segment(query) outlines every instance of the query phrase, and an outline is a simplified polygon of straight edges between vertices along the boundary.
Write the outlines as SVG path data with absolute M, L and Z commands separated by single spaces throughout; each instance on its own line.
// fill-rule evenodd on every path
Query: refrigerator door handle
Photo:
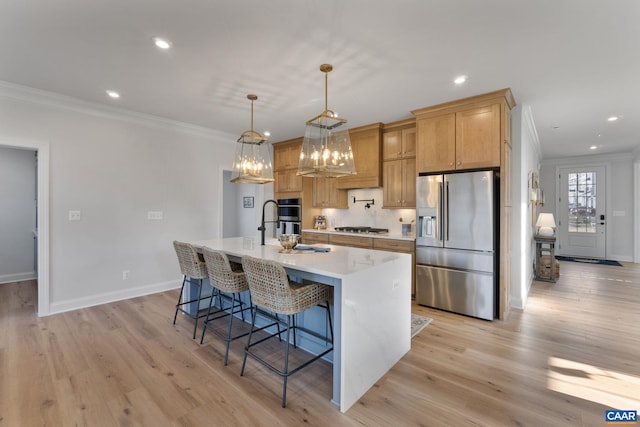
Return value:
M 446 182 L 445 194 L 445 198 L 444 205 L 445 205 L 444 212 L 445 217 L 444 218 L 444 222 L 446 234 L 445 235 L 444 240 L 448 241 L 449 239 L 449 184 L 450 183 Z
M 443 217 L 442 216 L 443 210 L 443 206 L 442 202 L 443 198 L 443 185 L 441 181 L 438 185 L 438 198 L 437 214 L 435 227 L 436 235 L 436 240 L 441 241 L 443 240 L 441 234 L 442 229 L 441 229 Z

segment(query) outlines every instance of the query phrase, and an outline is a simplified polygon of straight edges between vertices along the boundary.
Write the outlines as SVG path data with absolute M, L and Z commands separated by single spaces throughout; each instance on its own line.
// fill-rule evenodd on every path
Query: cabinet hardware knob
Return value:
M 449 166 L 453 166 L 453 164 L 455 163 L 451 162 L 450 161 Z
M 459 162 L 458 161 L 457 165 L 461 165 L 463 163 Z

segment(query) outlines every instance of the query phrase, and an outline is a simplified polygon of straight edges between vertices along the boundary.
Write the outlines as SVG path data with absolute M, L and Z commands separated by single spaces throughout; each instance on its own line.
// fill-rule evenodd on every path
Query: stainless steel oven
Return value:
M 280 227 L 276 229 L 276 235 L 278 236 L 282 234 L 301 234 L 301 199 L 297 198 L 292 198 L 288 199 L 278 199 L 278 219 L 280 222 Z
M 291 198 L 289 199 L 278 199 L 278 219 L 281 221 L 286 221 L 301 222 L 301 199 L 297 198 Z

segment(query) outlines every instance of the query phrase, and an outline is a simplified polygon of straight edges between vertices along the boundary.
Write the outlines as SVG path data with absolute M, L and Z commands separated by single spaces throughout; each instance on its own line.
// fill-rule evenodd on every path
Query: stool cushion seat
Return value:
M 250 283 L 251 294 L 253 303 L 275 313 L 286 315 L 296 314 L 304 311 L 314 306 L 330 300 L 332 290 L 330 286 L 316 283 L 307 284 L 291 283 L 283 266 L 277 262 L 245 256 L 242 261 L 245 273 Z

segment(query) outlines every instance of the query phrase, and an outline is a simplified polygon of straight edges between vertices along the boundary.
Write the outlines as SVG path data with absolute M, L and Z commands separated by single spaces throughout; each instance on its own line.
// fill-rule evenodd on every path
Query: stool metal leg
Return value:
M 205 320 L 203 323 L 203 330 L 201 336 L 200 344 L 203 344 L 204 337 L 208 326 L 209 317 L 211 312 L 212 305 L 214 304 L 215 299 L 214 299 L 217 295 L 218 293 L 214 287 L 212 293 L 212 294 L 210 299 L 206 317 L 205 316 Z
M 229 317 L 229 321 L 226 341 L 226 348 L 224 362 L 224 366 L 227 366 L 228 362 L 229 347 L 230 347 L 233 320 L 234 316 L 236 300 L 236 293 L 232 293 L 231 311 Z M 240 306 L 242 316 L 244 321 L 242 306 Z
M 198 279 L 200 284 L 196 285 L 199 287 L 197 301 L 194 302 L 197 304 L 196 307 L 194 322 L 193 339 L 197 338 L 196 337 L 197 327 L 199 316 L 200 303 L 202 290 L 202 279 Z
M 292 322 L 295 326 L 295 315 L 288 315 L 287 318 L 286 344 L 285 347 L 285 361 L 283 375 L 283 386 L 282 407 L 285 408 L 286 406 L 286 397 L 287 381 L 289 374 L 288 366 L 289 364 L 289 359 L 290 337 L 290 333 L 292 326 Z M 294 328 L 294 342 L 295 340 L 295 330 Z
M 176 304 L 176 308 L 173 321 L 174 326 L 176 324 L 177 316 L 181 302 L 184 289 L 187 278 L 185 274 L 183 281 L 180 293 L 178 300 L 178 303 Z
M 250 346 L 251 346 L 251 340 L 253 335 L 253 331 L 255 326 L 255 321 L 257 313 L 257 308 L 256 306 L 252 306 L 251 310 L 252 316 L 252 322 L 248 338 L 247 344 L 245 347 L 244 355 L 240 375 L 243 376 L 246 364 L 246 362 Z

